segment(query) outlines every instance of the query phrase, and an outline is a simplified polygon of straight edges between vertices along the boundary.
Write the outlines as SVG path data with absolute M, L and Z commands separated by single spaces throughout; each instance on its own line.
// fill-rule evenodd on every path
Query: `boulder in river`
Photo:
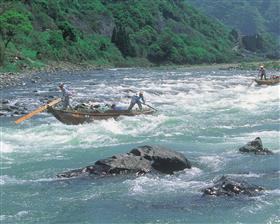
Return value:
M 23 103 L 17 102 L 13 104 L 8 100 L 2 100 L 2 102 L 0 102 L 0 116 L 10 116 L 26 114 L 28 109 L 26 105 Z
M 205 189 L 203 191 L 204 195 L 221 196 L 234 196 L 241 195 L 254 196 L 258 195 L 261 191 L 264 191 L 264 188 L 254 185 L 246 183 L 248 182 L 233 179 L 225 176 L 222 176 L 219 180 L 215 182 L 213 186 Z
M 128 153 L 116 155 L 108 158 L 99 160 L 94 163 L 94 165 L 88 166 L 84 168 L 73 170 L 68 171 L 57 175 L 59 177 L 63 177 L 68 178 L 76 176 L 88 175 L 90 174 L 98 176 L 106 176 L 122 174 L 134 174 L 139 175 L 144 174 L 150 172 L 155 172 L 167 174 L 172 174 L 177 171 L 183 170 L 187 168 L 189 169 L 191 168 L 191 164 L 183 154 L 173 151 L 163 147 L 155 146 L 149 146 L 141 146 L 133 149 Z
M 262 142 L 260 137 L 258 137 L 254 140 L 249 142 L 244 146 L 240 148 L 239 149 L 240 152 L 245 153 L 251 153 L 251 152 L 256 154 L 261 155 L 273 154 L 272 151 L 268 150 L 267 148 L 263 148 Z
M 4 99 L 0 101 L 0 104 L 9 104 L 11 102 L 9 100 L 5 99 Z

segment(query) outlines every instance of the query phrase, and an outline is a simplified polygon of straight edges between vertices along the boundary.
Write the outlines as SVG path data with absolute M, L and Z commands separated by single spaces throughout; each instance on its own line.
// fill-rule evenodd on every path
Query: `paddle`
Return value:
M 149 105 L 145 104 L 143 105 L 145 105 L 152 109 L 156 111 L 158 111 L 158 110 Z
M 16 120 L 15 123 L 18 124 L 25 120 L 30 118 L 39 113 L 47 109 L 48 107 L 53 106 L 61 101 L 61 98 L 57 98 L 59 99 L 56 99 L 42 106 L 31 112 Z

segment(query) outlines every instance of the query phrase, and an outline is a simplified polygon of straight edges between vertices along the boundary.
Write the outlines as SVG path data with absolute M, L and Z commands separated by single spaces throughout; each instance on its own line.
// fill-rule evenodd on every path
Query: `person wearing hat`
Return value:
M 265 81 L 267 79 L 266 76 L 266 72 L 264 68 L 265 67 L 261 65 L 259 70 L 259 74 L 257 75 L 259 75 L 261 80 L 263 79 L 264 76 Z
M 140 110 L 142 110 L 142 104 L 146 105 L 145 104 L 145 101 L 142 90 L 139 94 L 140 95 L 134 95 L 131 99 L 130 106 L 129 104 L 128 111 L 131 111 L 135 104 L 137 104 Z
M 70 104 L 70 97 L 72 94 L 66 87 L 64 83 L 60 83 L 59 86 L 59 87 L 62 92 L 63 97 L 62 100 L 63 105 L 63 109 L 68 109 L 66 108 L 71 107 Z

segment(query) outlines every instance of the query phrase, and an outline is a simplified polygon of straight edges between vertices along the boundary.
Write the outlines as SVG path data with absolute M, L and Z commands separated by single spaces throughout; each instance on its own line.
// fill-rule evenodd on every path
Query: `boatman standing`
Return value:
M 63 105 L 63 109 L 68 109 L 66 108 L 71 107 L 70 104 L 70 97 L 72 94 L 66 87 L 64 83 L 60 83 L 59 87 L 62 92 L 63 97 L 62 100 Z
M 265 67 L 261 65 L 259 71 L 259 76 L 261 80 L 262 80 L 264 76 L 265 81 L 267 79 L 266 76 L 266 72 L 264 68 Z
M 132 110 L 132 109 L 136 103 L 141 111 L 142 109 L 142 104 L 146 105 L 145 104 L 145 101 L 142 90 L 139 94 L 140 95 L 134 95 L 131 100 L 130 105 L 128 108 L 128 111 Z

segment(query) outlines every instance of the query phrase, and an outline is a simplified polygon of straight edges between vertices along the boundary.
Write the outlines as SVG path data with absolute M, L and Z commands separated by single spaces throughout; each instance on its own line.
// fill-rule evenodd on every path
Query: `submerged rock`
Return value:
M 0 101 L 0 104 L 9 104 L 11 102 L 9 100 L 5 99 L 4 99 Z
M 9 112 L 13 110 L 13 109 L 10 105 L 6 104 L 0 104 L 0 110 L 4 111 L 8 111 Z
M 13 104 L 8 100 L 2 100 L 0 103 L 0 116 L 15 116 L 19 115 L 26 114 L 28 109 L 26 105 L 23 103 L 17 102 Z
M 152 146 L 141 146 L 131 150 L 129 153 L 115 155 L 108 158 L 96 161 L 94 165 L 88 166 L 84 168 L 69 171 L 56 175 L 59 177 L 65 177 L 67 178 L 77 176 L 93 174 L 93 175 L 102 176 L 124 174 L 132 174 L 141 175 L 150 172 L 156 172 L 168 174 L 173 174 L 174 172 L 182 170 L 187 168 L 191 169 L 191 164 L 183 154 L 162 147 Z
M 261 155 L 273 154 L 274 153 L 266 148 L 263 148 L 262 142 L 260 137 L 258 137 L 254 140 L 249 142 L 244 146 L 240 148 L 239 149 L 240 152 L 245 153 L 251 153 L 251 152 L 256 154 Z
M 223 195 L 228 196 L 245 195 L 250 196 L 254 196 L 258 194 L 265 189 L 263 188 L 255 185 L 249 184 L 243 181 L 235 180 L 225 176 L 223 176 L 217 181 L 216 181 L 212 187 L 207 188 L 203 190 L 204 195 L 223 196 Z

